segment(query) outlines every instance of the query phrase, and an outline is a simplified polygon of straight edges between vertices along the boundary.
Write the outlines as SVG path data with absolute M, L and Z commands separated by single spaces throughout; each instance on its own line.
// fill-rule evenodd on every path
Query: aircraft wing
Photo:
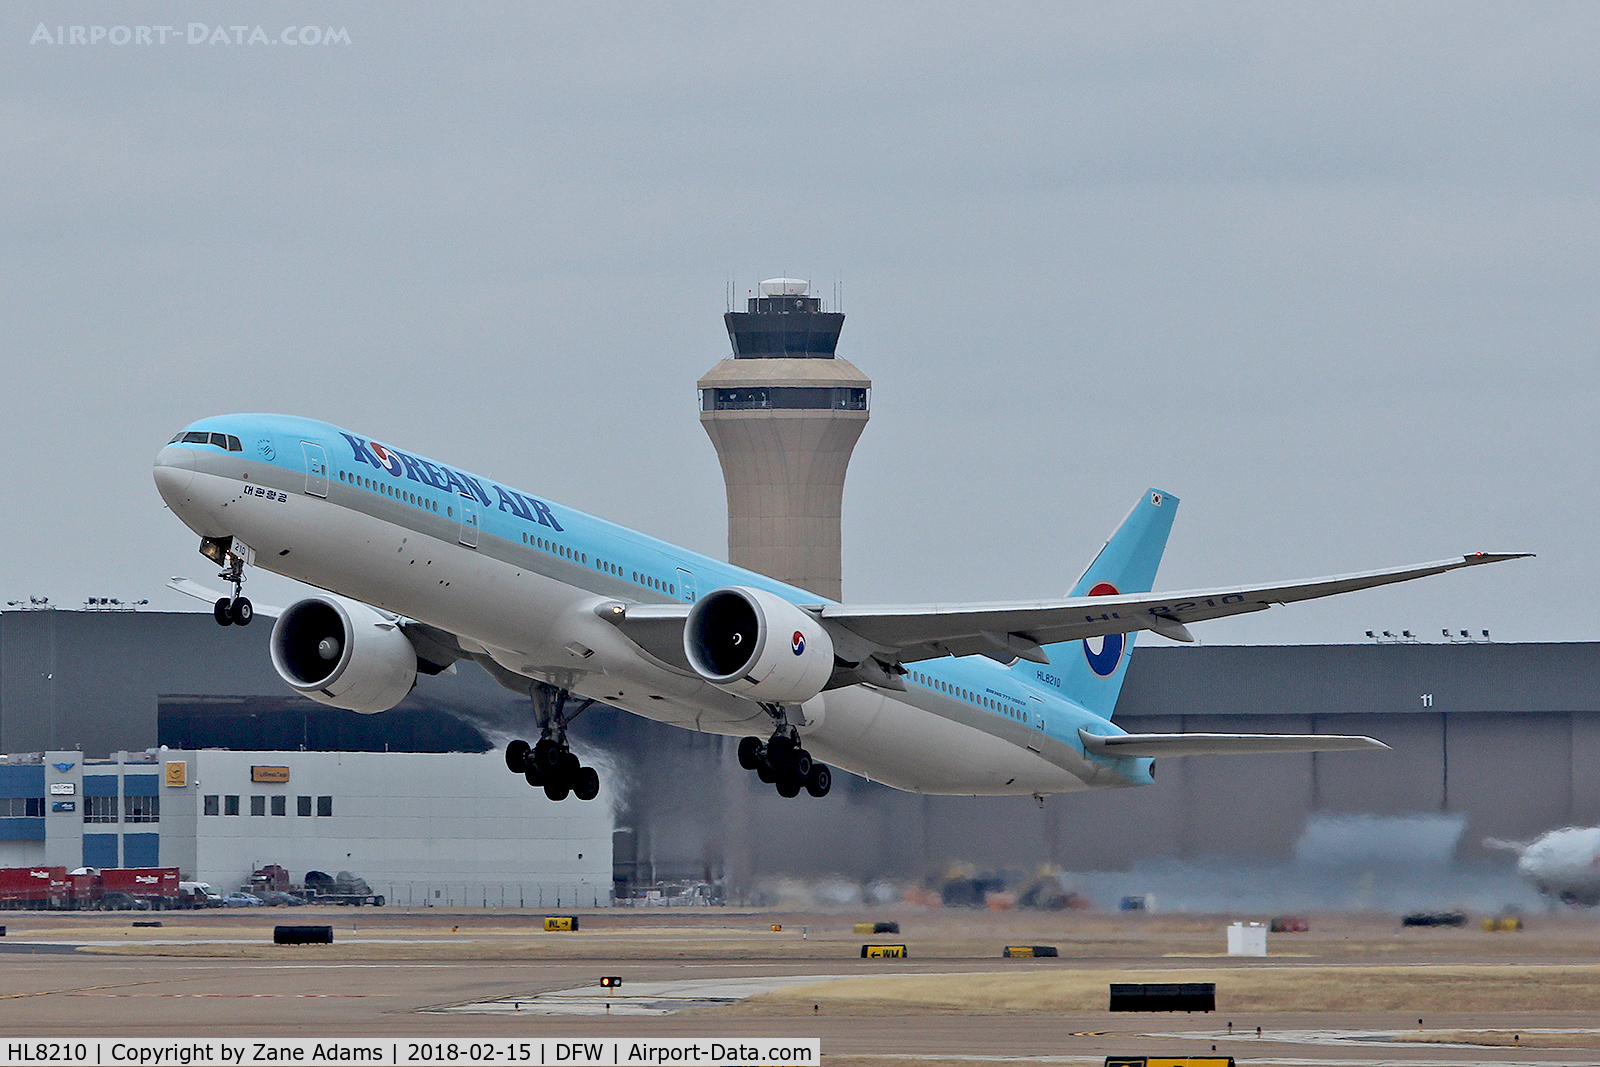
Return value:
M 1248 585 L 1184 592 L 1083 597 L 1026 603 L 907 606 L 857 606 L 829 603 L 819 610 L 823 622 L 845 629 L 876 648 L 874 654 L 884 662 L 909 662 L 943 656 L 985 655 L 1007 662 L 1016 657 L 1047 664 L 1042 645 L 1146 629 L 1178 641 L 1193 641 L 1186 624 L 1262 610 L 1268 607 L 1401 582 L 1457 569 L 1525 557 L 1532 553 L 1478 553 L 1416 565 L 1279 584 Z
M 418 655 L 418 668 L 422 673 L 431 675 L 443 672 L 455 673 L 454 661 L 469 656 L 462 648 L 456 635 L 431 625 L 398 616 L 381 609 L 372 608 L 394 622 L 411 641 Z M 217 599 L 226 597 L 225 593 L 185 577 L 173 577 L 166 583 L 169 588 L 213 605 Z M 283 607 L 251 601 L 255 615 L 276 619 L 284 613 Z
M 1096 755 L 1122 757 L 1168 757 L 1202 755 L 1246 755 L 1332 751 L 1386 750 L 1390 747 L 1371 737 L 1356 735 L 1331 735 L 1162 733 L 1099 735 L 1080 729 L 1079 734 L 1087 752 Z
M 173 577 L 166 583 L 167 587 L 213 605 L 216 600 L 228 598 L 228 594 L 208 587 L 187 577 Z M 254 614 L 267 618 L 276 618 L 283 613 L 283 608 L 276 606 L 252 602 Z

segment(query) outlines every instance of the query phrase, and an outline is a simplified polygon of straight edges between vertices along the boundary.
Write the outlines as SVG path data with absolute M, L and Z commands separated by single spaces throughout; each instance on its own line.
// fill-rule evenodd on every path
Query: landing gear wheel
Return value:
M 762 763 L 755 769 L 759 780 L 766 784 L 772 784 L 777 781 L 777 775 L 773 768 L 767 763 Z
M 801 787 L 800 780 L 790 775 L 785 775 L 777 781 L 776 788 L 780 796 L 787 798 L 793 798 L 799 795 Z
M 825 797 L 831 789 L 831 772 L 825 764 L 819 763 L 814 763 L 810 774 L 805 783 L 806 790 L 812 797 L 819 798 Z
M 230 608 L 231 604 L 229 598 L 223 597 L 216 601 L 214 607 L 214 619 L 220 626 L 229 626 L 234 622 Z
M 534 764 L 530 761 L 523 772 L 525 779 L 530 787 L 540 787 L 546 784 L 545 774 Z
M 522 773 L 526 770 L 531 747 L 525 740 L 515 739 L 508 743 L 505 750 L 505 761 L 509 770 L 514 773 Z
M 240 596 L 233 600 L 229 610 L 230 617 L 236 625 L 245 626 L 253 620 L 253 606 L 248 598 Z
M 761 765 L 763 757 L 763 744 L 759 738 L 751 736 L 740 739 L 738 747 L 738 760 L 741 767 L 746 770 L 755 770 Z
M 789 770 L 792 777 L 803 783 L 808 781 L 812 772 L 814 764 L 809 754 L 803 749 L 797 749 L 791 758 Z
M 564 780 L 557 781 L 553 780 L 546 780 L 543 787 L 547 798 L 556 802 L 562 801 L 569 795 L 570 789 L 568 783 Z
M 533 747 L 533 762 L 542 770 L 546 772 L 552 772 L 558 767 L 564 749 L 554 741 L 548 738 L 543 738 Z
M 573 786 L 573 793 L 580 801 L 592 801 L 598 794 L 600 783 L 598 774 L 593 767 L 582 767 L 576 776 Z
M 578 775 L 582 768 L 579 760 L 569 749 L 561 753 L 556 769 L 555 774 L 551 776 L 559 779 L 567 784 L 570 788 L 575 782 Z

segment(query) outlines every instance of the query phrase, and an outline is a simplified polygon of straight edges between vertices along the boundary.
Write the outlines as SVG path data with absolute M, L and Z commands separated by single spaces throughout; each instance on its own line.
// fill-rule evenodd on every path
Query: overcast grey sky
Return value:
M 1184 498 L 1158 586 L 1180 588 L 1346 572 L 1485 549 L 1538 551 L 1539 558 L 1196 628 L 1210 642 L 1360 641 L 1364 629 L 1490 628 L 1499 639 L 1598 640 L 1594 424 L 1600 400 L 1600 9 L 1593 4 L 928 4 L 140 3 L 31 0 L 0 15 L 0 275 L 6 384 L 0 598 L 148 597 L 160 608 L 199 607 L 161 587 L 168 575 L 210 576 L 192 535 L 162 508 L 148 471 L 159 444 L 195 417 L 239 409 L 321 417 L 709 553 L 726 553 L 721 471 L 696 417 L 694 380 L 727 352 L 724 287 L 787 273 L 844 288 L 842 353 L 874 378 L 873 416 L 856 451 L 845 496 L 845 590 L 848 601 L 990 600 L 1060 594 L 1146 485 Z M 114 43 L 114 26 L 174 26 L 166 44 Z M 284 45 L 308 25 L 345 31 L 349 43 Z M 293 595 L 266 576 L 249 586 L 259 600 Z M 71 44 L 71 25 L 106 27 L 107 39 Z

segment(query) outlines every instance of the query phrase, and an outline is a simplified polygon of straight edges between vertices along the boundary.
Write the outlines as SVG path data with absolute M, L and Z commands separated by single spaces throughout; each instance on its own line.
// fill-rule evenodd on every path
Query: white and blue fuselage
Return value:
M 154 469 L 157 486 L 174 513 L 202 538 L 232 538 L 248 547 L 256 566 L 453 634 L 463 649 L 509 671 L 654 720 L 721 735 L 765 735 L 772 724 L 762 707 L 642 648 L 596 612 L 605 605 L 684 605 L 719 587 L 750 586 L 802 607 L 827 603 L 813 594 L 566 507 L 524 491 L 311 419 L 247 413 L 198 420 L 159 452 Z M 804 703 L 803 744 L 819 760 L 901 789 L 944 794 L 1043 794 L 1149 782 L 1151 759 L 1086 752 L 1079 730 L 1110 736 L 1122 731 L 1063 695 L 1058 670 L 1024 661 L 1008 666 L 982 655 L 910 662 L 901 689 L 861 683 L 828 690 Z M 1090 657 L 1107 652 L 1096 640 Z

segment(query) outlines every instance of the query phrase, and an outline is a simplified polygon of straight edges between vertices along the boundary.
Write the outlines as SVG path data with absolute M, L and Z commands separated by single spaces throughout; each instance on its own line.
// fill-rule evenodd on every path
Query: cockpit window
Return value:
M 242 444 L 239 438 L 234 435 L 215 432 L 188 431 L 176 434 L 168 444 L 178 443 L 207 444 L 232 452 L 242 452 Z

